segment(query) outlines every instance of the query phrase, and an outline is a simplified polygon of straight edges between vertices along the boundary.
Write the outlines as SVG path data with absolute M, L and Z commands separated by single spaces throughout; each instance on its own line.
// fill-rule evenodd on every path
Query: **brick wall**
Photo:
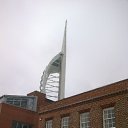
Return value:
M 80 117 L 80 113 L 83 112 L 90 112 L 90 114 L 91 128 L 103 128 L 103 110 L 104 108 L 113 107 L 115 108 L 116 124 L 116 128 L 127 128 L 128 126 L 128 109 L 127 111 L 128 105 L 128 80 L 125 80 L 106 86 L 87 92 L 71 97 L 61 100 L 46 106 L 42 107 L 40 107 L 39 112 L 39 128 L 45 128 L 45 120 L 49 119 L 53 119 L 53 128 L 60 128 L 61 126 L 61 117 L 66 114 L 69 115 L 70 119 L 70 127 L 68 128 L 79 128 L 80 126 L 80 121 L 79 123 Z
M 32 124 L 33 126 L 33 128 L 37 128 L 38 126 L 38 114 L 32 111 L 27 110 L 22 108 L 20 108 L 10 105 L 2 103 L 3 104 L 0 104 L 1 107 L 2 105 L 0 115 L 0 128 L 11 128 L 12 124 L 12 121 L 15 121 L 13 120 L 29 124 Z
M 43 107 L 44 106 L 41 106 L 39 111 L 41 112 L 42 111 L 46 111 L 51 109 L 52 111 L 53 107 L 55 109 L 59 107 L 68 105 L 78 103 L 76 102 L 81 102 L 83 101 L 92 99 L 104 96 L 105 95 L 110 95 L 112 93 L 116 93 L 120 91 L 126 90 L 128 87 L 128 80 L 125 80 L 115 83 L 105 86 L 104 86 L 100 88 L 95 89 L 91 91 L 90 91 L 77 95 L 67 98 L 64 99 L 56 102 L 53 104 L 48 105 Z

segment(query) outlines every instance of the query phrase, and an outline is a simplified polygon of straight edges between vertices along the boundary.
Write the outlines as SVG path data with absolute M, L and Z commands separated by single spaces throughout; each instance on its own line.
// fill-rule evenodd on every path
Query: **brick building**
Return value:
M 36 105 L 36 111 L 34 108 L 33 110 L 19 106 L 17 106 L 14 104 L 8 104 L 12 102 L 3 102 L 3 100 L 0 104 L 0 128 L 128 128 L 128 79 L 121 81 L 105 86 L 86 92 L 67 98 L 57 101 L 54 102 L 49 100 L 45 98 L 45 94 L 43 94 L 37 91 L 28 94 L 26 97 L 30 98 L 35 96 L 37 100 Z
M 51 101 L 45 98 L 45 94 L 43 94 L 37 91 L 33 91 L 35 92 L 30 93 L 26 96 L 7 95 L 0 97 L 0 128 L 38 128 L 38 122 L 39 118 L 38 111 L 40 105 L 45 106 L 49 104 L 54 101 Z
M 67 128 L 128 128 L 128 80 L 124 80 L 119 82 L 92 90 L 84 93 L 67 98 L 64 99 L 51 104 L 46 106 L 40 106 L 40 108 L 38 112 L 39 114 L 39 128 Z
M 15 107 L 15 106 L 3 103 L 1 103 L 0 106 L 0 128 L 14 128 L 12 127 L 17 128 L 15 127 L 20 128 L 37 128 L 38 124 L 37 121 L 38 123 L 38 114 L 36 112 L 24 109 L 19 107 Z

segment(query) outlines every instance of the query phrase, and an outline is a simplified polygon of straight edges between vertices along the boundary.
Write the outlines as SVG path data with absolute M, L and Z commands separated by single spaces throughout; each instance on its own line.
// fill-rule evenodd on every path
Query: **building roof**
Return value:
M 72 106 L 78 105 L 78 104 L 91 102 L 101 99 L 105 98 L 106 97 L 113 96 L 127 92 L 128 92 L 128 79 L 127 79 L 114 83 L 104 86 L 100 87 L 101 88 L 96 88 L 96 89 L 85 92 L 77 95 L 73 96 L 57 101 L 46 106 L 40 106 L 39 112 L 40 114 L 42 113 L 46 113 L 50 111 L 54 111 L 60 109 L 61 109 Z

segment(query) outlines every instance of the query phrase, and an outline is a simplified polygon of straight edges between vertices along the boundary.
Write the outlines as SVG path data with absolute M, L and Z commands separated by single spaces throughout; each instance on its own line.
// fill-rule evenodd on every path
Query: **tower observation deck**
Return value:
M 66 61 L 66 34 L 67 24 L 67 20 L 65 23 L 65 27 L 63 41 L 62 48 L 60 52 L 54 57 L 53 58 L 46 67 L 41 78 L 40 85 L 40 92 L 44 93 L 45 95 L 46 93 L 46 97 L 55 101 L 59 100 L 64 98 L 65 94 L 65 77 Z

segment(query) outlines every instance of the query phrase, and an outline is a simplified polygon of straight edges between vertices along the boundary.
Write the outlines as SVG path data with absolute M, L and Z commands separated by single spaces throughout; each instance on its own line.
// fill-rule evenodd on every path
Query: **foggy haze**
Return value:
M 30 92 L 35 90 L 39 90 L 40 82 L 43 71 L 51 59 L 59 52 L 60 52 L 63 39 L 64 29 L 65 20 L 67 19 L 67 51 L 66 74 L 66 97 L 70 96 L 106 85 L 115 82 L 128 78 L 128 0 L 53 0 L 21 0 L 0 0 L 0 96 L 6 94 L 12 94 L 25 95 Z

